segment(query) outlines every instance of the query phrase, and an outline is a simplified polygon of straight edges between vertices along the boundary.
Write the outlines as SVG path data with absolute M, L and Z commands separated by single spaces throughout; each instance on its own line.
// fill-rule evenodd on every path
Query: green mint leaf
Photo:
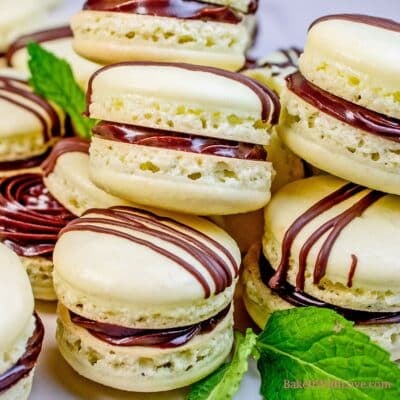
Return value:
M 273 313 L 257 342 L 257 347 L 260 354 L 258 365 L 262 380 L 261 393 L 265 399 L 290 400 L 382 400 L 400 400 L 400 368 L 391 360 L 387 352 L 372 342 L 368 336 L 354 329 L 353 324 L 331 310 L 313 307 L 291 309 Z
M 36 43 L 29 43 L 27 48 L 30 58 L 28 63 L 31 75 L 30 82 L 36 93 L 45 98 L 55 103 L 67 113 L 70 117 L 73 125 L 80 137 L 87 138 L 91 138 L 91 129 L 96 124 L 94 120 L 86 117 L 82 114 L 85 110 L 86 106 L 85 93 L 75 81 L 71 67 L 66 61 L 55 56 Z
M 248 358 L 252 353 L 256 343 L 257 335 L 250 329 L 248 329 L 245 336 L 237 332 L 235 343 L 235 351 L 231 361 L 223 365 L 208 377 L 194 384 L 188 396 L 187 400 L 231 400 L 239 388 L 242 379 L 248 369 Z

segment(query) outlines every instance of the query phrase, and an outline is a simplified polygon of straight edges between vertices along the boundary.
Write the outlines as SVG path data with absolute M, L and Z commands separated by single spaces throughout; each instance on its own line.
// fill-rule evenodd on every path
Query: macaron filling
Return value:
M 214 138 L 170 132 L 157 129 L 138 127 L 126 124 L 103 121 L 93 128 L 93 133 L 102 138 L 132 144 L 162 148 L 174 150 L 233 158 L 249 160 L 265 161 L 268 156 L 262 145 L 257 145 Z
M 173 348 L 181 346 L 187 343 L 197 335 L 211 332 L 226 316 L 229 312 L 231 305 L 230 305 L 216 315 L 204 321 L 188 326 L 161 330 L 129 328 L 107 323 L 104 323 L 88 319 L 70 311 L 69 311 L 71 322 L 85 329 L 92 335 L 98 339 L 115 346 L 149 346 L 163 348 Z
M 309 104 L 332 117 L 353 127 L 390 141 L 396 142 L 400 142 L 400 120 L 392 118 L 360 106 L 336 96 L 316 86 L 307 80 L 299 71 L 286 78 L 288 89 Z
M 44 184 L 41 175 L 37 174 L 21 174 L 0 180 L 0 237 L 4 244 L 20 256 L 30 257 L 37 256 L 43 257 L 51 259 L 54 247 L 60 230 L 70 221 L 75 217 L 53 198 Z
M 35 366 L 40 353 L 44 336 L 44 327 L 39 317 L 35 314 L 36 325 L 33 333 L 29 340 L 28 340 L 25 352 L 20 358 L 15 365 L 0 375 L 0 396 L 4 390 L 5 391 L 9 389 L 23 379 L 28 376 Z
M 49 150 L 44 154 L 32 157 L 25 159 L 10 161 L 0 161 L 0 171 L 9 171 L 25 169 L 34 168 L 40 166 L 41 164 L 46 158 L 49 154 Z
M 259 268 L 261 279 L 265 286 L 272 290 L 273 293 L 277 295 L 285 301 L 296 307 L 305 307 L 310 306 L 328 308 L 336 311 L 347 319 L 352 321 L 359 325 L 375 325 L 400 323 L 400 312 L 373 312 L 350 309 L 337 306 L 323 301 L 311 296 L 303 291 L 297 289 L 292 285 L 285 281 L 280 284 L 279 288 L 271 287 L 269 282 L 276 272 L 263 254 L 260 257 Z
M 83 7 L 84 10 L 98 11 L 117 12 L 145 15 L 149 15 L 161 17 L 167 17 L 183 19 L 190 19 L 228 23 L 235 24 L 241 22 L 242 18 L 240 14 L 225 6 L 221 6 L 189 0 L 113 0 L 87 0 Z

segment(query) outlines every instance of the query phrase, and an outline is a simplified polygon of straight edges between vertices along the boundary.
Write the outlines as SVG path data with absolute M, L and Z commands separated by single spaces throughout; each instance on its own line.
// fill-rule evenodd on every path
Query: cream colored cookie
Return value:
M 281 101 L 284 108 L 283 115 L 278 130 L 281 137 L 288 147 L 299 156 L 317 168 L 332 174 L 368 187 L 400 195 L 400 143 L 354 127 L 327 114 L 307 102 L 289 90 L 285 90 L 281 97 Z
M 89 85 L 88 112 L 92 118 L 146 127 L 197 135 L 227 139 L 249 143 L 268 144 L 270 127 L 278 122 L 280 107 L 278 97 L 269 90 L 243 75 L 231 73 L 217 69 L 191 65 L 143 62 L 145 63 L 123 63 L 104 68 L 95 73 Z
M 155 392 L 168 390 L 189 385 L 208 375 L 221 365 L 229 354 L 233 343 L 233 316 L 231 311 L 211 332 L 196 336 L 183 346 L 162 349 L 157 347 L 143 346 L 112 346 L 97 339 L 86 330 L 72 323 L 67 309 L 60 304 L 58 312 L 57 342 L 62 355 L 77 372 L 87 378 L 108 386 L 124 390 L 140 392 Z
M 57 143 L 47 161 L 42 165 L 44 168 L 44 183 L 54 197 L 65 207 L 72 213 L 79 216 L 89 209 L 94 208 L 106 208 L 118 205 L 132 205 L 132 203 L 117 197 L 113 196 L 102 190 L 93 183 L 89 177 L 89 155 L 84 151 L 77 151 L 74 147 L 74 143 L 85 143 L 77 138 L 67 138 Z M 68 147 L 70 143 L 73 147 Z
M 254 16 L 243 16 L 243 20 L 237 24 L 191 19 L 182 20 L 177 18 L 117 12 L 97 11 L 84 10 L 74 16 L 71 21 L 71 26 L 74 32 L 74 48 L 82 56 L 103 64 L 110 64 L 123 61 L 147 61 L 180 62 L 212 66 L 234 71 L 240 69 L 245 61 L 245 52 L 251 42 L 251 35 L 255 22 Z
M 76 80 L 82 88 L 86 88 L 90 77 L 101 65 L 90 61 L 80 56 L 73 50 L 72 43 L 72 32 L 68 26 L 62 26 L 34 32 L 20 37 L 10 45 L 6 55 L 8 65 L 25 72 L 29 72 L 28 63 L 28 54 L 25 46 L 32 41 L 39 42 L 41 46 L 48 51 L 61 58 L 66 60 L 70 65 L 73 71 Z
M 304 52 L 300 60 L 300 70 L 307 79 L 324 90 L 355 103 L 380 113 L 400 119 L 400 81 L 398 77 L 400 73 L 400 23 L 375 17 L 343 15 L 323 17 L 313 25 L 308 34 Z
M 247 311 L 256 324 L 263 329 L 271 314 L 275 311 L 283 310 L 295 307 L 275 293 L 273 293 L 269 287 L 265 285 L 261 279 L 259 262 L 260 252 L 260 246 L 257 244 L 251 247 L 244 260 L 244 270 L 241 280 L 243 284 L 243 298 Z M 399 344 L 400 332 L 400 324 L 387 324 L 355 325 L 355 328 L 370 336 L 372 341 L 389 351 L 393 360 L 400 360 L 400 348 Z
M 202 215 L 234 214 L 259 209 L 267 203 L 270 197 L 270 186 L 274 173 L 271 164 L 263 161 L 257 161 L 186 152 L 148 146 L 130 144 L 94 137 L 90 149 L 90 177 L 100 188 L 117 196 L 139 204 L 193 214 Z

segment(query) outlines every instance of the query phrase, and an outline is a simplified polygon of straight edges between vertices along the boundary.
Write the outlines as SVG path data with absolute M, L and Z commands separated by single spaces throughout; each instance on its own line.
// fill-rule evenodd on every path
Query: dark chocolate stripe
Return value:
M 352 22 L 365 24 L 396 32 L 400 32 L 400 23 L 396 21 L 384 18 L 373 16 L 364 15 L 358 14 L 336 14 L 334 15 L 330 15 L 322 17 L 318 19 L 312 23 L 309 29 L 310 30 L 316 25 L 322 22 L 333 20 L 343 20 Z
M 193 19 L 205 21 L 209 21 L 236 24 L 242 21 L 242 16 L 227 6 L 210 4 L 192 0 L 87 0 L 82 8 L 85 10 L 100 11 L 129 13 L 143 15 L 149 15 L 161 17 L 167 17 L 183 19 Z
M 312 306 L 333 309 L 347 319 L 354 322 L 359 325 L 387 324 L 400 323 L 400 312 L 376 312 L 356 310 L 341 307 L 325 302 L 296 289 L 296 288 L 285 281 L 277 289 L 271 288 L 272 292 L 278 295 L 293 306 L 302 307 Z M 260 262 L 260 274 L 262 282 L 269 288 L 269 281 L 275 273 L 275 271 L 263 254 L 261 255 Z
M 75 152 L 89 153 L 90 142 L 86 140 L 76 137 L 66 138 L 59 141 L 56 144 L 49 155 L 41 165 L 41 169 L 43 170 L 44 176 L 48 176 L 54 169 L 57 161 L 60 156 L 66 153 Z
M 172 219 L 160 217 L 152 213 L 128 207 L 114 207 L 106 210 L 94 209 L 87 211 L 85 215 L 94 215 L 78 219 L 70 223 L 60 232 L 60 236 L 65 233 L 78 230 L 99 232 L 124 238 L 140 245 L 145 246 L 169 259 L 179 265 L 195 277 L 204 289 L 206 297 L 210 297 L 212 290 L 203 273 L 183 258 L 153 243 L 148 239 L 139 237 L 140 233 L 161 239 L 178 247 L 198 261 L 206 270 L 215 283 L 215 292 L 219 293 L 232 284 L 234 278 L 238 272 L 238 266 L 231 254 L 212 238 Z M 213 247 L 223 252 L 228 261 L 224 260 Z M 129 233 L 116 229 L 118 227 L 129 229 Z M 234 273 L 230 272 L 232 267 Z
M 400 142 L 400 120 L 383 115 L 350 102 L 327 92 L 314 85 L 303 77 L 299 71 L 287 77 L 287 88 L 308 103 L 325 113 L 347 124 L 359 129 L 380 137 L 384 139 L 396 142 Z
M 35 116 L 42 126 L 43 138 L 47 142 L 53 138 L 61 135 L 61 123 L 59 115 L 51 105 L 44 99 L 32 92 L 27 82 L 18 79 L 2 76 L 0 76 L 0 98 L 17 106 L 29 112 Z M 44 117 L 34 106 L 38 107 L 48 116 L 49 120 L 48 122 Z
M 140 329 L 128 328 L 112 324 L 99 322 L 85 318 L 69 311 L 71 322 L 85 329 L 91 334 L 100 340 L 115 346 L 151 346 L 161 348 L 172 348 L 184 345 L 190 341 L 194 336 L 210 332 L 226 317 L 232 305 L 230 305 L 216 315 L 206 320 L 193 325 L 168 329 Z
M 360 216 L 373 204 L 386 194 L 376 191 L 369 191 L 367 194 L 343 212 L 324 223 L 308 237 L 301 248 L 299 255 L 299 268 L 296 280 L 296 289 L 301 291 L 304 290 L 306 268 L 308 255 L 310 251 L 322 236 L 330 231 L 327 237 L 322 244 L 314 267 L 314 284 L 318 284 L 325 274 L 330 254 L 335 243 L 343 229 L 355 219 Z M 319 201 L 297 218 L 287 230 L 282 241 L 281 252 L 281 258 L 276 272 L 269 282 L 271 288 L 276 289 L 285 284 L 290 266 L 289 263 L 292 245 L 305 226 L 316 218 L 336 205 L 367 189 L 351 183 L 348 183 Z M 352 262 L 349 274 L 348 284 L 352 282 L 356 266 L 354 259 L 355 255 L 351 255 Z
M 45 30 L 38 31 L 28 34 L 21 36 L 12 43 L 9 47 L 5 55 L 6 61 L 8 66 L 12 67 L 12 58 L 15 53 L 21 49 L 26 47 L 30 42 L 42 43 L 59 39 L 71 37 L 73 36 L 71 28 L 68 26 L 62 26 L 56 28 Z
M 267 154 L 263 146 L 252 144 L 233 141 L 172 132 L 158 129 L 140 127 L 135 127 L 131 125 L 104 121 L 102 121 L 92 129 L 93 133 L 98 136 L 105 139 L 132 144 L 162 148 L 172 150 L 219 156 L 224 157 L 250 160 L 265 161 L 267 158 Z
M 41 175 L 37 174 L 21 174 L 16 176 L 0 179 L 0 238 L 3 243 L 21 256 L 38 256 L 51 257 L 59 232 L 74 216 L 70 213 L 52 197 L 43 183 Z
M 273 91 L 254 80 L 242 74 L 211 67 L 201 66 L 183 63 L 172 63 L 150 62 L 123 62 L 103 67 L 96 71 L 91 77 L 88 84 L 87 97 L 87 106 L 86 115 L 90 115 L 89 109 L 91 102 L 93 82 L 98 75 L 107 70 L 124 66 L 147 66 L 170 67 L 182 68 L 186 70 L 206 72 L 224 77 L 240 83 L 246 86 L 254 92 L 258 97 L 262 106 L 261 119 L 273 125 L 278 123 L 280 114 L 280 104 L 278 96 Z
M 0 375 L 0 394 L 9 389 L 23 379 L 28 376 L 35 366 L 40 353 L 44 336 L 44 328 L 42 322 L 36 313 L 35 316 L 35 320 L 36 326 L 33 334 L 28 341 L 25 352 L 21 358 L 17 362 L 17 363 L 8 370 Z

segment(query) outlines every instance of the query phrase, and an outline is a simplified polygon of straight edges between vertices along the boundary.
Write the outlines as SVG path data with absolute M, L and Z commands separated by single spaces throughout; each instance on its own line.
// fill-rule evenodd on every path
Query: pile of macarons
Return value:
M 0 399 L 5 391 L 29 393 L 32 375 L 43 336 L 43 327 L 33 309 L 33 299 L 58 300 L 57 341 L 60 353 L 77 373 L 101 384 L 128 391 L 160 392 L 190 385 L 216 370 L 229 356 L 234 340 L 233 298 L 240 275 L 244 290 L 244 303 L 250 315 L 262 329 L 273 310 L 310 305 L 332 308 L 347 317 L 391 353 L 394 360 L 400 358 L 400 265 L 396 256 L 399 233 L 395 221 L 400 215 L 398 168 L 400 117 L 398 72 L 400 25 L 392 21 L 357 15 L 328 16 L 316 21 L 310 29 L 304 53 L 296 48 L 283 49 L 253 62 L 245 57 L 254 37 L 256 1 L 238 0 L 141 2 L 88 0 L 69 25 L 37 31 L 18 37 L 4 50 L 8 68 L 0 69 L 0 252 L 1 298 L 11 291 L 25 300 L 0 315 L 0 352 L 14 355 L 6 362 L 0 356 Z M 34 93 L 29 86 L 26 45 L 32 40 L 70 63 L 75 79 L 86 92 L 86 116 L 97 120 L 90 140 L 74 137 L 74 129 L 62 110 Z M 378 57 L 380 45 L 386 48 L 385 56 Z M 352 36 L 352 46 L 344 38 Z

